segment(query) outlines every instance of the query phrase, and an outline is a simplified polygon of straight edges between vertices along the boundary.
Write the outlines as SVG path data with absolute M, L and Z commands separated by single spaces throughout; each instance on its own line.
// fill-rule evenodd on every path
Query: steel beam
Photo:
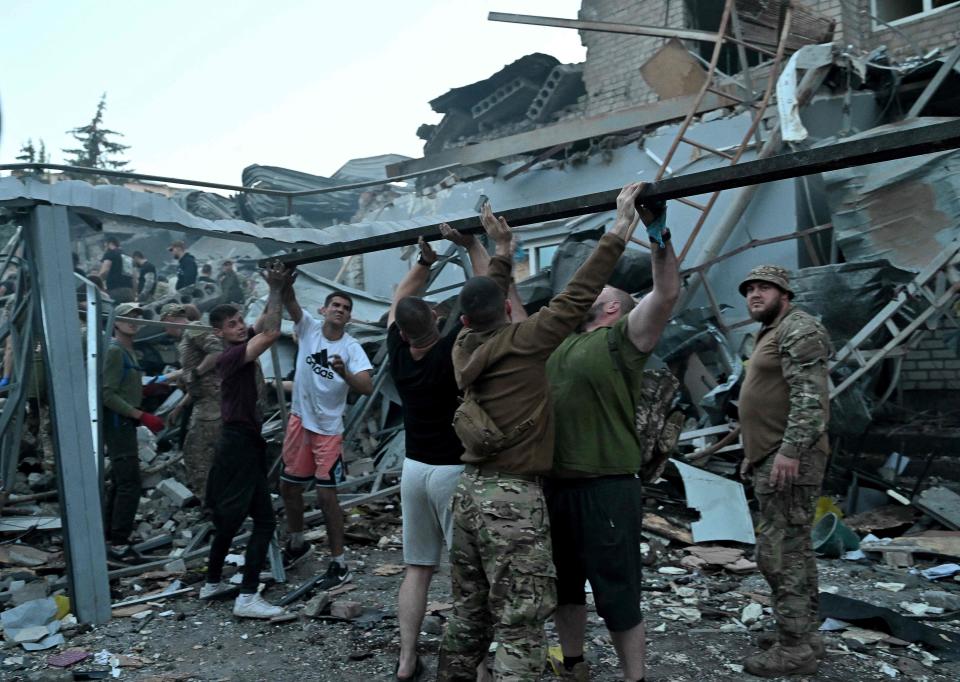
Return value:
M 82 361 L 83 356 L 67 212 L 62 206 L 36 206 L 27 233 L 32 259 L 33 280 L 39 295 L 36 305 L 44 336 L 44 359 L 47 372 L 47 394 L 51 404 L 53 433 L 56 455 L 69 589 L 75 615 L 83 623 L 102 623 L 109 620 L 111 613 L 99 482 L 86 393 L 87 380 Z
M 949 122 L 896 131 L 855 140 L 842 141 L 829 145 L 667 178 L 647 186 L 641 196 L 642 201 L 670 200 L 819 173 L 827 171 L 914 156 L 938 151 L 960 148 L 960 119 Z M 349 255 L 398 247 L 416 243 L 419 237 L 435 238 L 440 220 L 432 216 L 414 227 L 386 234 L 326 245 L 278 257 L 288 265 L 293 266 Z M 615 189 L 504 210 L 499 213 L 514 227 L 606 211 L 615 210 L 620 187 Z M 475 234 L 483 231 L 478 215 L 441 217 L 443 221 L 463 233 Z

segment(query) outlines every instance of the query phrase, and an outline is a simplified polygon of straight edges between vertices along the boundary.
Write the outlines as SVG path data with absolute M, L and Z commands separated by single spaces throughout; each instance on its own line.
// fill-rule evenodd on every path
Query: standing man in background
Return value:
M 745 457 L 740 473 L 745 477 L 752 469 L 754 488 L 759 504 L 757 563 L 770 588 L 777 632 L 758 640 L 763 651 L 746 659 L 744 668 L 753 675 L 768 677 L 815 673 L 825 650 L 819 629 L 817 564 L 811 541 L 811 528 L 828 455 L 827 425 L 829 420 L 828 361 L 830 346 L 828 334 L 818 319 L 790 304 L 794 295 L 786 268 L 774 265 L 761 265 L 753 269 L 739 286 L 752 319 L 761 323 L 739 398 L 739 414 Z
M 137 284 L 136 291 L 137 301 L 142 304 L 150 301 L 154 294 L 157 283 L 157 275 L 156 268 L 144 255 L 141 251 L 133 251 L 132 258 L 138 271 Z
M 168 250 L 178 262 L 177 282 L 176 287 L 178 290 L 192 285 L 196 283 L 198 274 L 198 267 L 194 256 L 186 251 L 186 246 L 184 241 L 180 240 L 176 240 L 169 245 Z
M 164 426 L 162 420 L 152 414 L 141 411 L 143 373 L 134 352 L 133 340 L 141 326 L 136 322 L 117 319 L 114 324 L 114 336 L 105 351 L 101 390 L 101 396 L 104 409 L 104 437 L 106 452 L 110 459 L 110 471 L 111 485 L 107 501 L 108 557 L 119 562 L 139 561 L 140 557 L 130 544 L 141 493 L 140 463 L 136 427 L 141 424 L 157 434 Z M 136 303 L 126 302 L 118 305 L 115 310 L 117 317 L 142 318 L 143 311 Z

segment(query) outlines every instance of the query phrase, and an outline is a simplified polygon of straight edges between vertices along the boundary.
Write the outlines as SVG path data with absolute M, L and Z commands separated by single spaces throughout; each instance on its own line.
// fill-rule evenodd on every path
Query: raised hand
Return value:
M 474 242 L 476 238 L 472 235 L 464 235 L 446 223 L 441 223 L 439 227 L 442 236 L 449 241 L 461 247 L 469 248 Z
M 418 240 L 418 244 L 420 251 L 420 261 L 428 267 L 432 266 L 437 260 L 437 254 L 429 243 L 421 236 Z M 441 224 L 441 232 L 443 226 Z

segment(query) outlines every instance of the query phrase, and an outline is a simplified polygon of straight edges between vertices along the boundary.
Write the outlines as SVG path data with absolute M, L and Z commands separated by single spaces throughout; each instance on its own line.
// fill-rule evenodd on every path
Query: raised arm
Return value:
M 301 307 L 295 296 L 294 285 L 297 274 L 297 270 L 292 270 L 289 276 L 287 285 L 282 292 L 282 303 L 287 312 L 294 324 L 298 324 L 304 315 Z
M 673 247 L 668 229 L 662 228 L 663 247 L 654 239 L 650 239 L 652 268 L 653 290 L 645 296 L 629 314 L 628 323 L 628 337 L 639 352 L 648 353 L 654 349 L 671 315 L 679 295 L 680 283 L 677 259 Z M 663 226 L 666 211 L 663 206 L 654 207 L 640 206 L 640 217 L 647 227 Z
M 417 261 L 400 282 L 394 292 L 391 306 L 388 315 L 388 327 L 392 325 L 396 316 L 396 308 L 399 301 L 409 296 L 414 296 L 422 294 L 429 278 L 430 269 L 437 259 L 437 255 L 431 246 L 421 237 L 418 242 L 420 253 Z
M 274 260 L 262 274 L 269 285 L 268 302 L 253 328 L 259 332 L 247 343 L 245 358 L 247 362 L 251 362 L 268 349 L 280 337 L 280 326 L 282 314 L 282 301 L 284 289 L 292 289 L 292 283 L 295 276 L 295 271 L 288 270 L 280 261 Z

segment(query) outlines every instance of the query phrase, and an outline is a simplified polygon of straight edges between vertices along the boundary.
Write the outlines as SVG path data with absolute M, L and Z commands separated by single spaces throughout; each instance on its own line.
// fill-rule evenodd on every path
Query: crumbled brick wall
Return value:
M 666 39 L 597 32 L 581 32 L 581 40 L 587 51 L 583 77 L 587 92 L 586 115 L 595 115 L 627 107 L 656 101 L 657 97 L 641 76 L 640 67 L 662 47 Z M 896 31 L 885 29 L 874 31 L 870 0 L 805 0 L 804 5 L 836 21 L 835 44 L 851 45 L 858 50 L 868 51 L 885 44 L 896 59 L 912 57 L 916 51 L 913 45 L 926 52 L 936 47 L 947 49 L 960 42 L 960 6 L 940 11 L 929 16 L 899 24 Z M 582 0 L 579 19 L 679 28 L 692 26 L 685 0 Z M 908 36 L 906 41 L 897 31 Z
M 835 42 L 844 45 L 852 45 L 858 49 L 868 51 L 885 44 L 894 56 L 901 59 L 916 55 L 917 48 L 924 53 L 936 47 L 951 47 L 960 41 L 960 6 L 948 9 L 896 25 L 896 30 L 881 28 L 875 30 L 875 23 L 871 17 L 872 7 L 870 0 L 805 0 L 805 5 L 823 15 L 836 20 Z
M 656 101 L 657 97 L 641 76 L 640 68 L 666 41 L 659 38 L 595 32 L 581 32 L 581 40 L 587 51 L 583 77 L 587 93 L 587 115 L 599 114 L 635 105 Z M 685 4 L 682 0 L 639 0 L 631 2 L 620 0 L 583 0 L 579 14 L 580 20 L 603 21 L 680 28 L 687 27 Z
M 946 342 L 944 330 L 937 330 L 927 335 L 920 343 L 919 346 L 908 354 L 904 360 L 901 371 L 901 386 L 904 391 L 917 390 L 960 390 L 960 358 L 955 349 Z

